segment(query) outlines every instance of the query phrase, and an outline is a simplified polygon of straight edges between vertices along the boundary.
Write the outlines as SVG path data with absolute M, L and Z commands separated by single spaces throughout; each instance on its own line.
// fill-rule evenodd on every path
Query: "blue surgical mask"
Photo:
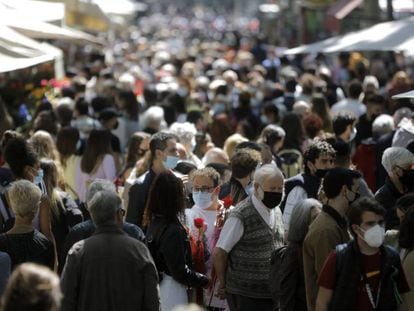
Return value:
M 224 103 L 216 103 L 215 105 L 214 103 L 213 109 L 213 113 L 215 114 L 224 113 L 226 111 L 226 107 Z
M 168 169 L 174 169 L 176 166 L 179 160 L 179 158 L 175 156 L 167 156 L 167 158 L 163 163 L 165 168 Z
M 208 192 L 194 191 L 192 193 L 192 197 L 194 202 L 196 206 L 201 208 L 203 209 L 207 209 L 212 203 L 212 194 Z
M 37 175 L 34 178 L 34 179 L 33 183 L 37 185 L 40 185 L 41 184 L 43 180 L 44 174 L 42 169 L 40 169 L 37 171 Z

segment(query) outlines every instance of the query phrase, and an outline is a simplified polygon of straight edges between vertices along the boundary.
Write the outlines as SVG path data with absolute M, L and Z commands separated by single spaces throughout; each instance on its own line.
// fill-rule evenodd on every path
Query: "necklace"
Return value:
M 366 283 L 365 281 L 365 286 L 367 293 L 368 297 L 373 308 L 373 309 L 377 309 L 379 302 L 381 287 L 381 282 L 380 280 L 378 287 L 376 299 L 375 303 L 374 301 L 373 294 L 370 286 L 367 281 Z

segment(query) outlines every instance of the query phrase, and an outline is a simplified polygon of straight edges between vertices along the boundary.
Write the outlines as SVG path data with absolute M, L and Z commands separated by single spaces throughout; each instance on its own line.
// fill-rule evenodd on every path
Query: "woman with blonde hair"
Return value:
M 55 161 L 58 161 L 59 157 L 59 153 L 58 152 L 54 141 L 51 135 L 47 132 L 43 130 L 38 130 L 33 134 L 29 140 L 29 141 L 32 145 L 34 150 L 39 158 L 49 158 Z
M 235 133 L 227 138 L 224 143 L 223 149 L 224 151 L 228 156 L 230 158 L 232 157 L 235 151 L 236 146 L 241 143 L 247 141 L 248 141 L 248 139 L 240 134 L 239 133 Z
M 98 178 L 114 181 L 116 177 L 116 171 L 114 158 L 112 154 L 111 143 L 111 136 L 108 130 L 95 129 L 90 132 L 89 137 L 87 141 L 84 153 L 78 166 L 76 172 L 76 190 L 81 202 L 85 201 L 86 190 L 91 181 Z
M 48 311 L 56 311 L 60 310 L 62 294 L 60 288 L 60 281 L 57 275 L 47 268 L 33 263 L 25 263 L 16 268 L 16 269 L 11 276 L 4 294 L 0 310 L 3 311 L 25 310 Z
M 40 166 L 44 173 L 44 181 L 47 192 L 50 199 L 51 213 L 51 225 L 53 234 L 55 238 L 57 251 L 59 258 L 59 262 L 64 262 L 61 257 L 61 253 L 63 245 L 70 228 L 83 221 L 82 213 L 77 204 L 69 194 L 61 190 L 58 186 L 58 180 L 60 179 L 57 166 L 51 159 L 41 159 Z M 60 272 L 63 267 L 59 267 Z
M 75 190 L 76 182 L 75 177 L 76 167 L 79 165 L 80 157 L 77 153 L 78 146 L 80 143 L 80 133 L 76 128 L 68 126 L 61 128 L 57 135 L 56 146 L 59 153 L 60 166 L 62 171 L 62 180 L 59 180 L 59 183 L 65 191 L 68 191 L 72 197 L 77 200 L 78 196 Z

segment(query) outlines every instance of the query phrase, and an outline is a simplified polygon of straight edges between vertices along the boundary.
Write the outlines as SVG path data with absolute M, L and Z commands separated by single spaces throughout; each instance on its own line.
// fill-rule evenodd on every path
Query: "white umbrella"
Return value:
M 392 96 L 393 99 L 406 98 L 414 98 L 414 90 L 410 91 L 402 93 Z
M 414 16 L 404 19 L 395 21 L 380 23 L 365 29 L 349 33 L 341 36 L 337 36 L 321 41 L 312 44 L 304 45 L 284 51 L 285 54 L 318 53 L 318 52 L 331 53 L 345 51 L 403 51 L 412 49 L 414 45 Z

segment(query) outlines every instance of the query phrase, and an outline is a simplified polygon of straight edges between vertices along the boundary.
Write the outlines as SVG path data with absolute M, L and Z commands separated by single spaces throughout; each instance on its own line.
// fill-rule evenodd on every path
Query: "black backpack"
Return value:
M 303 157 L 300 151 L 299 151 L 295 149 L 284 149 L 278 153 L 278 155 L 282 162 L 281 169 L 286 179 L 297 175 L 303 172 Z

